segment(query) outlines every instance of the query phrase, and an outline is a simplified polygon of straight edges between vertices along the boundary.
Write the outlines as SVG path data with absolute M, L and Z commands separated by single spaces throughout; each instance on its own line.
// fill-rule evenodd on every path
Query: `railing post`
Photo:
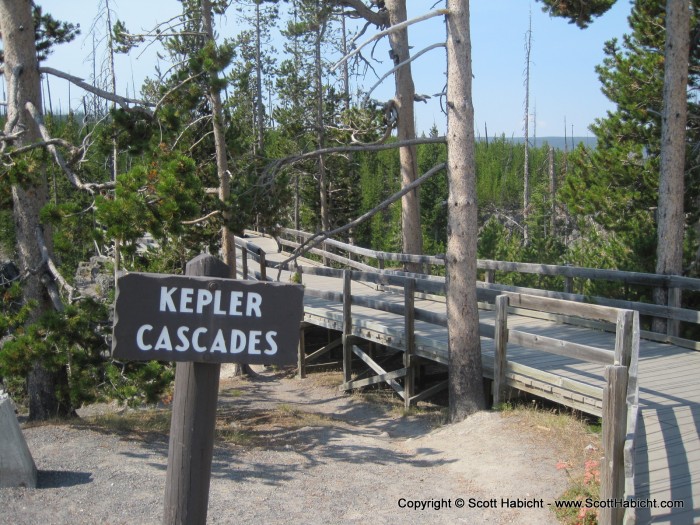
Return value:
M 667 300 L 669 308 L 681 308 L 681 298 L 682 288 L 670 287 L 667 290 Z M 667 321 L 667 335 L 673 337 L 678 337 L 680 332 L 680 322 L 676 319 L 669 318 Z
M 632 353 L 633 335 L 633 329 L 634 311 L 630 310 L 620 310 L 617 315 L 616 332 L 615 349 L 614 364 L 629 367 Z
M 248 251 L 246 247 L 241 245 L 242 260 L 243 280 L 247 280 L 249 276 L 248 267 Z
M 564 293 L 573 293 L 574 288 L 574 284 L 573 277 L 568 276 L 564 276 Z
M 485 282 L 489 284 L 491 284 L 495 283 L 495 270 L 490 269 L 486 269 L 488 270 L 485 270 Z
M 416 283 L 415 279 L 407 279 L 405 283 L 404 292 L 404 305 L 405 309 L 404 318 L 404 334 L 405 342 L 404 365 L 407 370 L 404 382 L 404 399 L 405 409 L 409 409 L 411 404 L 411 399 L 414 395 L 415 389 L 415 377 L 414 373 L 415 351 L 415 312 L 414 308 Z
M 261 281 L 265 281 L 267 280 L 266 275 L 266 260 L 265 253 L 261 250 L 259 253 L 260 261 L 259 259 L 260 269 L 260 279 Z
M 351 307 L 351 271 L 345 270 L 343 274 L 343 332 L 342 336 L 343 356 L 343 375 L 345 384 L 351 380 L 352 371 L 351 369 L 352 359 L 351 336 L 352 330 Z
M 624 499 L 624 447 L 626 435 L 627 415 L 627 406 L 626 402 L 628 377 L 628 370 L 627 366 L 609 365 L 605 367 L 605 384 L 603 392 L 603 407 L 602 436 L 604 455 L 603 463 L 601 470 L 601 482 L 600 497 L 601 501 Z M 622 522 L 624 508 L 611 507 L 613 508 L 601 508 L 599 516 L 599 525 L 615 525 Z
M 496 406 L 504 401 L 506 389 L 506 380 L 505 375 L 507 359 L 506 355 L 507 353 L 508 327 L 507 321 L 509 300 L 507 295 L 500 295 L 496 297 L 495 305 L 496 311 L 494 344 L 495 348 L 494 353 L 493 405 Z
M 303 322 L 300 328 L 300 335 L 298 349 L 298 366 L 297 379 L 303 379 L 306 377 L 305 366 L 305 326 Z

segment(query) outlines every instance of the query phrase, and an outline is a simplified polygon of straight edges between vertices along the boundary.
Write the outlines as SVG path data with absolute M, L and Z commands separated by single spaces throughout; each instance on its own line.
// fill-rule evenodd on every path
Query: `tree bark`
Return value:
M 661 153 L 657 229 L 657 256 L 656 273 L 678 275 L 682 274 L 684 227 L 684 180 L 686 140 L 688 63 L 689 57 L 689 32 L 690 12 L 688 0 L 668 0 L 666 10 L 666 37 L 661 140 Z M 657 288 L 654 293 L 657 304 L 667 304 L 667 290 Z M 662 319 L 654 319 L 653 331 L 666 331 L 666 321 Z
M 469 26 L 469 3 L 462 0 L 448 0 L 447 31 L 447 165 L 449 189 L 448 204 L 448 240 L 446 256 L 447 309 L 448 327 L 450 420 L 456 422 L 485 407 L 476 287 L 477 239 L 478 228 L 477 219 L 476 181 L 473 123 L 471 49 Z
M 415 128 L 414 102 L 415 90 L 410 61 L 395 72 L 396 100 L 398 114 L 397 137 L 399 141 L 414 139 L 416 135 Z M 419 194 L 417 189 L 406 194 L 402 199 L 402 222 L 403 252 L 411 254 L 423 254 Z M 416 180 L 418 172 L 417 158 L 415 145 L 400 148 L 400 165 L 402 186 L 407 186 Z M 408 35 L 408 30 L 406 28 L 393 32 L 389 36 L 394 66 L 410 58 Z M 392 26 L 407 20 L 406 0 L 386 0 L 385 4 L 389 18 L 389 22 Z M 407 271 L 414 272 L 421 272 L 420 264 L 406 264 Z
M 41 140 L 37 124 L 25 107 L 26 102 L 31 102 L 35 108 L 41 108 L 40 81 L 34 36 L 34 27 L 32 15 L 32 3 L 28 1 L 0 0 L 0 32 L 2 36 L 4 56 L 4 71 L 8 92 L 7 120 L 5 134 L 25 130 L 15 143 L 20 146 Z M 32 312 L 29 322 L 35 322 L 40 316 L 53 308 L 43 283 L 42 254 L 36 239 L 37 228 L 41 228 L 40 211 L 48 201 L 48 184 L 44 170 L 39 169 L 36 173 L 27 174 L 27 182 L 12 184 L 13 212 L 19 265 L 22 272 L 31 271 L 23 283 L 23 302 L 35 301 L 37 306 Z M 66 383 L 66 370 L 50 371 L 37 361 L 28 376 L 27 382 L 30 409 L 29 420 L 40 420 L 68 415 L 71 411 L 70 407 L 61 403 L 57 386 Z M 47 247 L 51 251 L 51 232 L 48 224 L 44 229 Z

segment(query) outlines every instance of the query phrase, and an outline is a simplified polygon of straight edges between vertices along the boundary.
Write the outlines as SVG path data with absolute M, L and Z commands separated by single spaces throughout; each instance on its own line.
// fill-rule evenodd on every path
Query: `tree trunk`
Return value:
M 525 47 L 526 59 L 525 82 L 525 103 L 524 126 L 524 164 L 523 209 L 523 241 L 526 246 L 529 244 L 529 228 L 528 224 L 530 197 L 530 180 L 529 145 L 529 93 L 530 71 L 531 39 L 532 34 L 531 27 L 531 16 L 530 18 L 530 26 L 527 33 Z
M 256 2 L 255 8 L 256 12 L 255 26 L 256 46 L 255 50 L 256 70 L 256 88 L 257 94 L 255 110 L 256 116 L 256 141 L 257 145 L 256 152 L 258 155 L 262 156 L 264 141 L 264 128 L 265 124 L 264 119 L 264 109 L 262 87 L 262 64 L 261 41 L 261 24 L 260 3 Z
M 321 46 L 325 30 L 325 21 L 319 20 L 315 40 L 315 60 L 314 65 L 315 73 L 316 103 L 316 121 L 317 147 L 322 150 L 325 146 L 325 133 L 323 119 L 324 112 L 323 89 L 323 76 Z M 330 218 L 325 163 L 324 155 L 320 155 L 318 161 L 318 171 L 320 200 L 321 228 L 324 232 L 330 230 Z
M 0 0 L 0 32 L 2 36 L 4 56 L 4 73 L 8 90 L 7 123 L 5 127 L 5 134 L 25 130 L 15 144 L 19 146 L 41 140 L 37 125 L 24 106 L 30 101 L 37 109 L 41 108 L 40 81 L 34 36 L 31 2 L 21 1 Z M 41 268 L 42 258 L 36 236 L 37 228 L 41 228 L 40 211 L 48 201 L 48 185 L 44 170 L 38 170 L 24 184 L 12 184 L 13 210 L 19 266 L 22 272 Z M 29 374 L 27 382 L 30 409 L 29 418 L 35 420 L 64 416 L 71 412 L 70 407 L 61 403 L 57 386 L 66 383 L 66 370 L 50 371 L 37 361 Z M 23 302 L 35 301 L 37 306 L 31 314 L 29 322 L 33 322 L 53 308 L 42 281 L 43 271 L 29 273 L 23 283 Z M 48 224 L 43 234 L 51 251 L 51 232 Z
M 690 13 L 688 0 L 668 0 L 666 10 L 666 34 L 662 124 L 660 173 L 657 227 L 657 255 L 656 274 L 682 275 L 684 224 L 684 181 L 686 140 L 685 133 L 687 114 L 687 95 L 689 44 L 689 29 Z M 654 294 L 656 304 L 667 304 L 667 291 L 663 289 L 656 289 Z M 666 331 L 666 321 L 662 319 L 654 319 L 653 331 Z
M 549 146 L 548 153 L 548 168 L 549 180 L 550 202 L 550 211 L 551 215 L 550 222 L 550 235 L 552 238 L 556 238 L 556 200 L 557 184 L 555 172 L 554 157 L 554 150 L 553 146 Z
M 416 135 L 415 128 L 414 103 L 415 90 L 410 62 L 395 72 L 396 100 L 398 114 L 397 137 L 399 141 L 415 139 Z M 423 254 L 418 188 L 405 195 L 402 199 L 402 220 L 403 252 L 411 254 Z M 402 186 L 404 187 L 416 180 L 418 171 L 416 150 L 415 146 L 400 147 L 400 163 Z M 408 29 L 404 29 L 390 33 L 390 41 L 392 56 L 395 65 L 405 61 L 410 58 L 408 37 Z M 406 0 L 386 0 L 385 4 L 388 13 L 390 26 L 406 21 L 407 17 L 406 6 Z M 417 272 L 421 271 L 420 264 L 406 264 L 406 270 Z
M 477 237 L 478 230 L 477 213 L 472 92 L 471 48 L 469 26 L 469 3 L 462 0 L 448 0 L 447 33 L 447 60 L 448 68 L 447 91 L 447 167 L 449 188 L 448 205 L 448 241 L 446 255 L 450 419 L 456 422 L 485 407 L 476 287 Z
M 217 170 L 219 182 L 219 199 L 223 202 L 227 201 L 230 195 L 230 173 L 228 167 L 227 151 L 225 139 L 224 124 L 224 115 L 220 92 L 216 87 L 209 87 L 208 97 L 212 108 L 213 116 L 212 120 Z M 229 266 L 232 278 L 236 278 L 236 267 L 234 234 L 230 230 L 228 224 L 231 218 L 230 212 L 225 211 L 223 215 L 224 219 L 224 226 L 222 232 L 222 250 L 224 261 Z M 209 40 L 214 41 L 214 35 L 212 19 L 212 10 L 210 0 L 201 0 L 203 30 Z M 211 85 L 217 84 L 218 76 L 214 73 L 215 77 Z

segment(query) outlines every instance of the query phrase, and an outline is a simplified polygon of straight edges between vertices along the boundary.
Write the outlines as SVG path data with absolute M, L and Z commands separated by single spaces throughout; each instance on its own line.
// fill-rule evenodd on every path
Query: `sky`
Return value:
M 630 0 L 619 0 L 611 10 L 583 30 L 563 19 L 553 18 L 542 12 L 541 3 L 528 0 L 472 0 L 470 4 L 472 49 L 473 91 L 476 132 L 483 137 L 487 126 L 489 135 L 523 136 L 524 102 L 525 40 L 531 15 L 532 33 L 530 96 L 530 136 L 563 136 L 566 124 L 566 135 L 591 136 L 588 126 L 614 108 L 601 92 L 595 68 L 604 58 L 603 48 L 605 41 L 622 36 L 628 29 L 627 18 L 631 10 Z M 56 18 L 80 24 L 82 33 L 74 42 L 58 47 L 45 64 L 89 80 L 93 67 L 92 61 L 88 59 L 93 47 L 93 34 L 99 47 L 104 34 L 103 21 L 92 32 L 93 23 L 104 0 L 36 0 L 42 7 Z M 175 0 L 109 0 L 112 11 L 134 32 L 152 28 L 158 22 L 178 14 L 180 4 Z M 144 51 L 138 50 L 127 56 L 118 56 L 117 65 L 118 90 L 121 95 L 138 89 L 143 79 L 154 74 L 157 46 L 152 46 Z M 431 95 L 441 93 L 445 85 L 445 49 L 437 48 L 416 59 L 412 66 L 417 93 Z M 444 23 L 439 17 L 410 26 L 409 37 L 413 54 L 445 38 Z M 426 103 L 416 103 L 417 130 L 427 132 L 434 123 L 444 133 L 445 119 L 438 97 L 433 97 Z M 69 95 L 66 81 L 51 78 L 52 106 L 67 109 Z M 380 44 L 375 50 L 372 64 L 380 75 L 391 67 L 386 44 Z M 233 36 L 240 26 L 234 14 L 216 21 L 222 38 Z M 435 0 L 408 0 L 409 19 L 431 10 Z M 373 94 L 374 99 L 387 100 L 393 95 L 393 81 L 390 77 Z M 82 95 L 77 88 L 70 88 L 71 108 L 78 109 Z M 370 71 L 363 82 L 366 88 L 374 83 L 377 79 Z M 369 33 L 357 41 L 364 42 Z

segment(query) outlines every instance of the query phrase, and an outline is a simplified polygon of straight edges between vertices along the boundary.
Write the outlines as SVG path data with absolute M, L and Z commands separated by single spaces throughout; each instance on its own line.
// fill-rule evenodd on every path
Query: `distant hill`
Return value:
M 556 149 L 564 150 L 565 138 L 563 137 L 553 137 L 536 137 L 536 143 L 532 137 L 529 138 L 531 145 L 540 147 L 546 143 L 552 146 Z M 597 144 L 597 140 L 595 136 L 589 136 L 585 137 L 565 137 L 570 151 L 572 148 L 572 144 L 577 145 L 581 143 L 590 148 L 595 148 Z M 506 137 L 506 140 L 520 144 L 524 142 L 524 137 Z M 481 142 L 485 141 L 485 137 L 481 136 L 476 139 Z M 489 136 L 489 141 L 493 140 L 493 138 Z

